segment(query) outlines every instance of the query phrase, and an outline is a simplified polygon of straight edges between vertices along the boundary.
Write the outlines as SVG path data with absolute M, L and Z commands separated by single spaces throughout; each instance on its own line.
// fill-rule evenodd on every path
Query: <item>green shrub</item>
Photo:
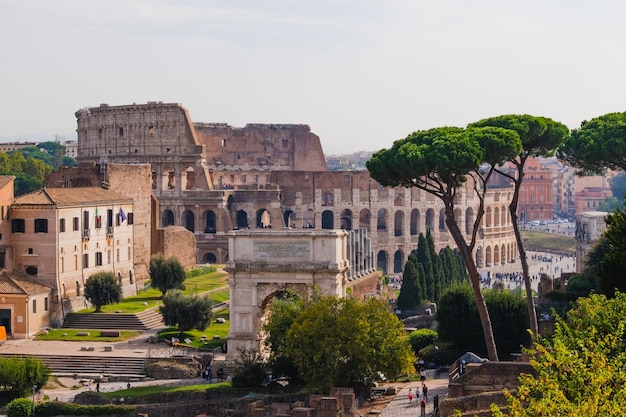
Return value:
M 7 417 L 30 417 L 32 414 L 32 408 L 33 404 L 31 400 L 27 398 L 17 398 L 12 401 L 7 405 L 6 412 Z
M 198 268 L 190 270 L 185 273 L 186 278 L 194 277 L 196 276 L 203 275 L 215 272 L 218 270 L 215 266 L 206 266 L 204 267 Z
M 54 402 L 45 402 L 37 405 L 35 411 L 36 417 L 51 417 L 63 415 L 82 416 L 118 416 L 127 414 L 134 415 L 129 413 L 135 409 L 129 406 L 109 405 L 81 405 L 72 403 L 58 402 Z
M 409 334 L 409 342 L 413 349 L 416 354 L 422 349 L 429 345 L 433 344 L 438 338 L 438 333 L 435 331 L 427 328 L 423 328 L 414 331 Z

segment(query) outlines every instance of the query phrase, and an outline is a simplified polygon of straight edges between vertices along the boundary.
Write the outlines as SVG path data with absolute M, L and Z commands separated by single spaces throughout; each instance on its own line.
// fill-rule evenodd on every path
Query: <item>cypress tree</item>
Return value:
M 397 302 L 397 307 L 402 310 L 409 309 L 414 309 L 421 304 L 419 284 L 416 267 L 410 256 L 405 266 L 402 283 Z

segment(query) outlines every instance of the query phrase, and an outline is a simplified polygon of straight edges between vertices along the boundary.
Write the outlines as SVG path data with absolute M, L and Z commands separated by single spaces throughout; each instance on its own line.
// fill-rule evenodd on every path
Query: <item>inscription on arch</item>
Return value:
M 306 260 L 310 259 L 311 246 L 309 241 L 258 240 L 253 243 L 255 258 L 262 260 L 288 259 L 297 260 Z

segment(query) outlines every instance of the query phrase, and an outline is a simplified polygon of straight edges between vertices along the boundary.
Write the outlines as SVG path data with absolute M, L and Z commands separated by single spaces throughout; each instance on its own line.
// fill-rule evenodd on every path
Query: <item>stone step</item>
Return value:
M 66 316 L 62 326 L 63 328 L 84 329 L 105 329 L 128 330 L 145 330 L 164 327 L 160 314 L 153 310 L 148 310 L 137 314 L 118 314 L 96 313 L 82 314 L 70 313 Z
M 99 375 L 122 376 L 145 377 L 145 372 L 146 358 L 141 358 L 98 356 L 74 356 L 52 355 L 34 355 L 12 354 L 1 354 L 2 357 L 22 357 L 27 356 L 39 358 L 51 369 L 53 375 Z

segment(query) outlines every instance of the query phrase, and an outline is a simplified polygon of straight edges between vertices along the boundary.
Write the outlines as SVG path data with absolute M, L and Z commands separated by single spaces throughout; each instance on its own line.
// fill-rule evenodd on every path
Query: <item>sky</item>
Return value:
M 626 2 L 615 0 L 119 0 L 95 1 L 76 0 L 0 0 L 0 140 L 33 140 L 37 135 L 75 140 L 76 110 L 106 103 L 112 106 L 155 101 L 184 104 L 194 122 L 218 122 L 241 128 L 249 123 L 307 124 L 320 139 L 326 155 L 385 149 L 414 131 L 443 126 L 461 126 L 488 117 L 513 113 L 549 117 L 575 129 L 584 121 L 611 112 L 626 112 L 626 55 L 624 51 Z

